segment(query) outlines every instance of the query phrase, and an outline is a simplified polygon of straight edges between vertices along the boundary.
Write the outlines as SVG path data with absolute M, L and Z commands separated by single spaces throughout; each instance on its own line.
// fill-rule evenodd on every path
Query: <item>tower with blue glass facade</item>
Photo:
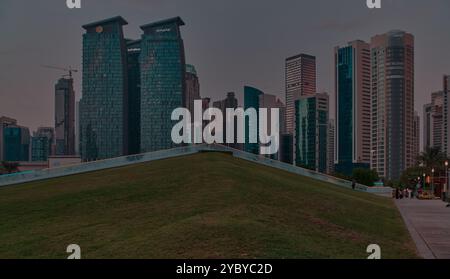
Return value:
M 371 76 L 370 45 L 363 41 L 352 41 L 346 47 L 335 47 L 335 63 L 336 119 L 335 156 L 335 172 L 350 176 L 355 168 L 370 168 L 371 136 Z
M 297 166 L 321 172 L 326 174 L 327 168 L 328 149 L 327 146 L 328 137 L 329 105 L 329 97 L 327 93 L 320 93 L 313 96 L 304 96 L 295 101 L 295 136 L 294 140 L 295 144 L 295 163 Z
M 141 122 L 140 139 L 141 152 L 150 152 L 174 147 L 171 135 L 172 126 L 177 122 L 171 120 L 171 115 L 174 109 L 185 106 L 185 75 L 186 70 L 184 48 L 184 44 L 181 35 L 180 28 L 184 23 L 181 18 L 177 17 L 141 26 L 144 33 L 142 36 L 140 60 L 141 80 Z
M 258 116 L 260 105 L 260 96 L 265 95 L 262 91 L 256 88 L 248 86 L 244 86 L 244 110 L 246 111 L 251 108 L 255 109 Z M 257 129 L 257 136 L 259 133 L 259 128 L 258 130 L 259 121 L 257 121 L 257 127 L 250 127 L 249 119 L 245 116 L 245 136 L 244 151 L 250 153 L 259 154 L 259 143 L 250 143 L 250 129 Z
M 123 33 L 123 26 L 128 23 L 120 16 L 84 25 L 85 33 L 83 37 L 83 73 L 82 96 L 80 103 L 80 152 L 83 160 L 88 161 L 121 156 L 128 153 L 128 110 L 127 53 L 126 43 Z

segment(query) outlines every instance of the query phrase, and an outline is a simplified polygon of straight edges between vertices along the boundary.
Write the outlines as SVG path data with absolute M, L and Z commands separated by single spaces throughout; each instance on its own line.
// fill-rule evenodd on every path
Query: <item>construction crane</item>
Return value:
M 42 67 L 51 69 L 63 71 L 69 74 L 63 75 L 63 77 L 65 77 L 69 76 L 70 79 L 72 79 L 72 73 L 77 73 L 78 71 L 77 69 L 73 69 L 70 65 L 68 69 L 66 68 L 59 67 L 46 65 L 42 65 Z

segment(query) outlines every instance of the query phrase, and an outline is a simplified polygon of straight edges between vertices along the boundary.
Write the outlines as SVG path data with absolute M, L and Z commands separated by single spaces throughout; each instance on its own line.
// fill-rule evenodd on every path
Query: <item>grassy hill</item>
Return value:
M 195 155 L 32 183 L 0 189 L 0 258 L 67 258 L 66 247 L 73 243 L 80 245 L 83 258 L 367 258 L 366 247 L 373 243 L 381 245 L 383 258 L 416 258 L 414 245 L 393 202 L 389 199 L 339 188 L 331 185 L 235 158 L 230 155 L 218 153 L 203 153 Z

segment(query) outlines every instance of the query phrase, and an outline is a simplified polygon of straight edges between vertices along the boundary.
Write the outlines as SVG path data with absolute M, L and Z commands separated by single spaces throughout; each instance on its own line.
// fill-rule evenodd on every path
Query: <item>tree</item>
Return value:
M 433 147 L 428 147 L 418 156 L 418 160 L 421 165 L 425 168 L 428 173 L 430 173 L 433 168 L 437 171 L 445 170 L 444 168 L 444 164 L 447 159 L 446 154 L 442 153 L 440 149 L 441 148 Z
M 426 171 L 424 167 L 418 166 L 410 168 L 409 168 L 403 172 L 401 177 L 400 180 L 402 186 L 404 187 L 415 188 L 418 182 L 424 183 L 423 182 L 423 175 Z
M 374 186 L 374 183 L 378 181 L 379 179 L 378 173 L 374 170 L 362 168 L 357 168 L 353 170 L 352 177 L 357 183 L 362 184 L 368 186 Z
M 4 162 L 6 161 L 2 162 L 2 164 L 4 168 L 8 173 L 9 174 L 14 173 L 12 172 L 17 172 L 18 170 L 19 164 L 14 162 Z

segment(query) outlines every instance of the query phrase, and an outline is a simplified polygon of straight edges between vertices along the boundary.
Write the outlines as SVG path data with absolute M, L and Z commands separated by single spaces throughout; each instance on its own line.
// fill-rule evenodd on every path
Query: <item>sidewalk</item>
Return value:
M 428 200 L 405 199 L 401 200 L 396 200 L 395 202 L 401 213 L 411 235 L 416 244 L 420 256 L 426 259 L 450 259 L 450 208 L 446 208 L 446 203 L 439 200 Z

